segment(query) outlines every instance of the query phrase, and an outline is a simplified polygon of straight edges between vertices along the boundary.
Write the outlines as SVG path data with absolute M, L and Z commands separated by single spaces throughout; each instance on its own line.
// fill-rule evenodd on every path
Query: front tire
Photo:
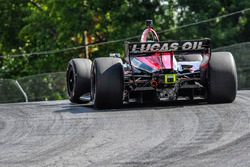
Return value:
M 211 58 L 209 64 L 209 74 L 208 95 L 208 101 L 211 103 L 230 103 L 234 101 L 236 96 L 238 83 L 237 85 L 237 75 L 235 62 L 233 56 L 230 52 L 216 52 L 212 53 Z
M 120 108 L 123 102 L 124 79 L 124 76 L 122 62 L 120 58 L 107 57 L 105 58 L 96 58 L 93 63 L 92 69 L 91 86 L 91 95 L 94 105 L 94 107 L 99 108 Z

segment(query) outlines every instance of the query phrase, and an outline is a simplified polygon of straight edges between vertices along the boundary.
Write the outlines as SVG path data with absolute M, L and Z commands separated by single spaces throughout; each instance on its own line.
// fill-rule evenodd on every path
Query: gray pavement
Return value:
M 226 167 L 250 167 L 250 91 L 239 91 L 235 102 L 231 104 L 224 104 L 208 105 L 201 101 L 192 103 L 188 102 L 180 102 L 173 104 L 169 103 L 147 106 L 130 104 L 125 106 L 121 109 L 113 110 L 96 110 L 90 105 L 73 105 L 66 101 L 39 102 L 31 103 L 0 104 L 0 167 L 17 167 L 21 166 L 30 167 L 46 167 L 51 166 L 56 167 L 95 166 L 123 166 L 128 167 L 133 166 L 191 167 L 195 166 L 199 167 L 204 166 L 211 167 L 215 166 Z

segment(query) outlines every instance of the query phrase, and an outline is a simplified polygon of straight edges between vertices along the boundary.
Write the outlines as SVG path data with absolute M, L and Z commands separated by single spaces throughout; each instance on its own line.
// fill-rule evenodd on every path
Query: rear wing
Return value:
M 187 40 L 177 41 L 149 42 L 126 42 L 125 45 L 125 52 L 126 56 L 136 56 L 134 57 L 140 56 L 144 56 L 151 55 L 154 53 L 174 52 L 183 52 L 202 53 L 210 53 L 210 48 L 211 48 L 210 44 L 211 40 L 207 38 L 203 39 L 197 40 Z

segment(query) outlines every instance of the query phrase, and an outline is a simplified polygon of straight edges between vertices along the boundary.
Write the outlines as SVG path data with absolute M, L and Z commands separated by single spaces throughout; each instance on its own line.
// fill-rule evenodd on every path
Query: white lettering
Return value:
M 132 48 L 132 52 L 135 52 L 137 49 L 137 44 L 134 44 Z
M 195 50 L 197 47 L 197 42 L 194 42 L 193 45 L 192 49 Z
M 172 43 L 170 46 L 169 52 L 170 51 L 174 51 L 178 50 L 179 44 L 180 43 Z
M 143 53 L 148 52 L 164 52 L 173 51 L 184 50 L 182 51 L 189 50 L 201 50 L 205 49 L 205 47 L 203 41 L 197 42 L 199 41 L 192 41 L 188 42 L 189 41 L 185 42 L 181 45 L 181 44 L 177 42 L 155 43 L 151 43 L 133 44 L 134 45 L 130 46 L 131 52 L 145 52 Z
M 182 50 L 190 50 L 192 47 L 192 43 L 190 42 L 185 42 L 182 47 Z
M 141 47 L 140 51 L 142 52 L 146 52 L 149 51 L 149 50 L 151 46 L 151 44 L 142 44 Z
M 204 49 L 203 44 L 203 42 L 199 42 L 198 45 L 197 49 L 199 50 L 200 49 Z
M 168 43 L 164 43 L 161 48 L 160 51 L 165 52 L 163 51 L 168 51 Z
M 160 47 L 160 44 L 158 43 L 156 43 L 152 45 L 150 50 L 154 52 L 155 51 L 159 51 Z

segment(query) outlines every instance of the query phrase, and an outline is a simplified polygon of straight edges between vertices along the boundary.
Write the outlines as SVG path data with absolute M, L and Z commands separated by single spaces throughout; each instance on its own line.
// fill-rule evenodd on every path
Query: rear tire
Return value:
M 235 62 L 233 56 L 230 52 L 216 52 L 212 53 L 211 58 L 209 64 L 209 74 L 208 95 L 208 102 L 213 103 L 229 103 L 233 102 L 236 96 L 237 90 L 237 75 Z
M 91 95 L 94 105 L 94 107 L 99 108 L 120 108 L 123 102 L 124 79 L 124 76 L 122 62 L 120 58 L 107 57 L 105 58 L 96 58 L 93 63 L 92 69 L 91 84 Z
M 79 59 L 74 59 L 70 60 L 68 65 L 66 77 L 67 79 L 67 87 L 69 98 L 69 100 L 73 103 L 79 103 L 77 104 L 87 103 L 90 101 L 88 100 L 81 100 L 80 97 L 84 94 L 90 92 L 91 88 L 91 79 L 90 81 L 91 75 L 91 67 L 92 63 L 89 59 L 85 59 L 77 58 Z

